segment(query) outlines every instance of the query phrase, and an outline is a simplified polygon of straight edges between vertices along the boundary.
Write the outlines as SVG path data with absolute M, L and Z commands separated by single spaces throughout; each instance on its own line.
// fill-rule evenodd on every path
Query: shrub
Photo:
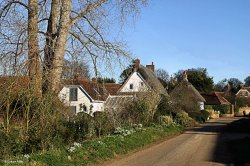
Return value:
M 146 101 L 144 100 L 135 100 L 137 101 L 133 101 L 130 105 L 127 106 L 126 110 L 123 110 L 121 114 L 121 119 L 123 120 L 123 124 L 128 125 L 136 124 L 140 124 L 147 125 L 149 121 L 150 120 L 148 115 L 149 109 L 149 107 Z
M 165 116 L 167 115 L 159 117 L 161 118 L 161 120 L 162 124 L 167 125 L 171 125 L 175 124 L 173 118 L 170 116 Z
M 192 118 L 188 116 L 188 113 L 187 113 L 183 111 L 184 112 L 181 112 L 177 113 L 174 120 L 176 120 L 174 121 L 184 127 L 191 127 L 195 126 L 195 122 Z
M 99 138 L 102 135 L 107 135 L 113 132 L 114 130 L 114 124 L 112 122 L 111 118 L 107 112 L 95 112 L 94 115 L 94 123 L 96 134 Z
M 80 113 L 79 113 L 73 117 L 71 117 L 69 121 L 65 122 L 66 127 L 67 131 L 66 136 L 67 137 L 66 140 L 68 140 L 70 142 L 77 142 L 82 141 L 87 138 L 93 137 L 94 135 L 94 119 L 90 115 L 83 112 L 82 112 Z
M 209 110 L 213 109 L 212 105 L 206 105 L 204 106 L 205 110 Z
M 162 116 L 170 116 L 174 115 L 174 117 L 176 113 L 174 113 L 179 111 L 176 111 L 176 107 L 174 107 L 172 106 L 172 102 L 170 101 L 169 96 L 163 95 L 161 96 L 161 100 L 157 107 L 156 114 L 155 112 L 154 118 L 155 122 L 161 123 L 162 122 L 161 120 Z
M 208 118 L 210 114 L 208 111 L 202 110 L 198 112 L 189 112 L 189 116 L 195 120 L 200 123 L 204 123 Z
M 220 111 L 221 114 L 225 114 L 230 113 L 230 105 L 214 105 L 212 106 L 215 111 Z

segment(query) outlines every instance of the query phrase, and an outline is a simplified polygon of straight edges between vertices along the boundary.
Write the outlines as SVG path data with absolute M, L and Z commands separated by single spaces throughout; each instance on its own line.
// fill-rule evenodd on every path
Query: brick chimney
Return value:
M 135 59 L 134 62 L 133 67 L 134 71 L 138 71 L 139 69 L 140 64 L 140 60 L 139 59 Z
M 147 68 L 154 72 L 155 71 L 155 67 L 153 63 L 153 61 L 151 65 L 146 65 Z

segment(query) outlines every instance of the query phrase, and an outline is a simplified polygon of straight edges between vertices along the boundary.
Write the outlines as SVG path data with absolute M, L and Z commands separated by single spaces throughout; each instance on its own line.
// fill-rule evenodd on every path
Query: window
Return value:
M 133 84 L 130 84 L 130 89 L 133 89 Z
M 139 84 L 142 86 L 145 84 L 142 82 Z
M 76 114 L 76 106 L 70 106 L 70 110 L 72 114 Z
M 70 93 L 69 100 L 72 101 L 77 101 L 77 92 L 78 88 L 70 88 Z

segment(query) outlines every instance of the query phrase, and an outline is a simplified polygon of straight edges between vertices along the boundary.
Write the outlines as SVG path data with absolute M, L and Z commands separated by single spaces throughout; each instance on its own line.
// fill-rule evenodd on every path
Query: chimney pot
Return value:
M 135 59 L 134 62 L 134 66 L 133 64 L 134 71 L 138 71 L 139 69 L 140 64 L 140 60 L 139 59 Z
M 151 65 L 147 65 L 145 66 L 153 72 L 155 71 L 155 67 L 153 62 L 152 61 Z

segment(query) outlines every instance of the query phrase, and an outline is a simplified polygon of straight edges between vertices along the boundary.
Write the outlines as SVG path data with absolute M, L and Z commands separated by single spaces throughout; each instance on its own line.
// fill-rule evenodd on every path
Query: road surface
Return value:
M 198 128 L 191 129 L 180 135 L 171 139 L 165 141 L 159 144 L 132 154 L 125 156 L 120 159 L 116 159 L 110 162 L 105 163 L 105 165 L 120 166 L 183 166 L 193 166 L 216 165 L 227 165 L 231 162 L 229 153 L 226 145 L 226 141 L 237 137 L 237 138 L 242 136 L 239 134 L 225 133 L 221 134 L 220 132 L 222 127 L 231 122 L 240 118 L 221 118 L 211 120 Z

